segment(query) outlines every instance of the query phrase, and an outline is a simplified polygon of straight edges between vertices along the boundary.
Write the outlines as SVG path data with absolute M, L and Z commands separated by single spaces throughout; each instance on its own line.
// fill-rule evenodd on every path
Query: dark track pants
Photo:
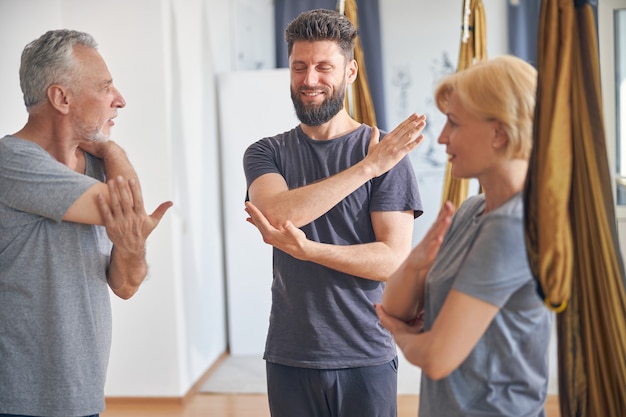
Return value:
M 398 361 L 397 357 L 384 365 L 342 369 L 316 369 L 293 367 L 266 362 L 268 393 L 269 404 L 272 417 L 397 417 L 397 377 Z

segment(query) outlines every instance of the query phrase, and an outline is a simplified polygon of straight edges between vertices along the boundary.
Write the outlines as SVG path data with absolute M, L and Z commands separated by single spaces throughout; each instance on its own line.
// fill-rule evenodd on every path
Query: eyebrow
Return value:
M 323 65 L 338 66 L 334 62 L 329 60 L 325 60 L 317 62 L 310 64 L 308 62 L 301 60 L 295 60 L 291 62 L 292 67 L 293 65 L 297 65 L 316 66 Z
M 105 88 L 112 85 L 113 83 L 113 79 L 108 79 L 106 80 L 104 80 L 101 84 L 103 89 L 104 88 Z

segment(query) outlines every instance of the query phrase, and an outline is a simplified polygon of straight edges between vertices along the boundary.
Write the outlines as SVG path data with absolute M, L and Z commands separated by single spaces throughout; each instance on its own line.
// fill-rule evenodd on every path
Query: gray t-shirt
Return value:
M 103 161 L 86 155 L 86 175 L 78 174 L 54 159 L 44 149 L 29 141 L 8 136 L 0 140 L 0 413 L 66 417 L 96 414 L 104 410 L 104 385 L 111 341 L 111 317 L 109 293 L 106 277 L 112 246 L 103 227 L 61 221 L 64 214 L 77 198 L 98 181 L 105 179 Z
M 536 283 L 529 268 L 526 252 L 523 225 L 523 204 L 520 192 L 503 205 L 484 215 L 484 195 L 470 197 L 457 211 L 434 264 L 426 280 L 425 299 L 425 331 L 431 328 L 451 288 L 497 306 L 499 311 L 468 357 L 447 377 L 435 382 L 422 373 L 419 416 L 424 417 L 522 416 L 529 417 L 544 416 L 544 405 L 547 393 L 548 373 L 548 351 L 552 318 L 552 313 L 545 307 L 536 290 Z
M 384 283 L 345 274 L 318 264 L 298 260 L 274 247 L 273 256 L 272 308 L 264 358 L 271 362 L 292 366 L 312 368 L 341 368 L 378 365 L 389 361 L 395 357 L 395 345 L 391 336 L 380 324 L 372 304 L 381 301 Z M 308 138 L 299 127 L 271 138 L 265 138 L 251 145 L 244 154 L 244 165 L 248 186 L 258 177 L 267 173 L 278 173 L 284 177 L 290 189 L 301 187 L 340 172 L 362 160 L 366 156 L 372 129 L 365 124 L 351 133 L 328 141 L 318 141 Z M 423 213 L 415 175 L 409 161 L 406 157 L 389 172 L 364 184 L 321 217 L 301 228 L 310 240 L 337 245 L 355 245 L 376 241 L 369 213 L 377 211 L 398 211 L 413 210 L 416 217 Z

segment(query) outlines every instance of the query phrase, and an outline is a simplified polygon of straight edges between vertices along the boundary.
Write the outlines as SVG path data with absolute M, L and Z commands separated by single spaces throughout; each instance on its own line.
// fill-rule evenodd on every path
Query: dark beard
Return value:
M 345 84 L 331 96 L 327 98 L 318 106 L 306 106 L 300 97 L 300 94 L 291 89 L 291 97 L 298 119 L 304 124 L 310 126 L 319 126 L 327 122 L 331 119 L 344 107 L 345 89 Z

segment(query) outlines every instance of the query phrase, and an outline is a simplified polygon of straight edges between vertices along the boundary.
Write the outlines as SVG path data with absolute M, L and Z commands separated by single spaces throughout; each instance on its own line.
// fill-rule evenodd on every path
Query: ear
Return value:
M 356 60 L 352 59 L 350 63 L 348 65 L 346 69 L 347 77 L 347 83 L 350 84 L 354 83 L 356 79 L 358 72 L 358 65 Z
M 506 132 L 503 128 L 502 123 L 498 121 L 495 125 L 494 130 L 494 135 L 492 141 L 492 147 L 495 149 L 506 149 L 508 142 L 508 136 Z
M 61 85 L 54 84 L 48 87 L 47 93 L 48 99 L 50 103 L 55 109 L 63 114 L 69 114 L 69 102 L 68 91 Z

